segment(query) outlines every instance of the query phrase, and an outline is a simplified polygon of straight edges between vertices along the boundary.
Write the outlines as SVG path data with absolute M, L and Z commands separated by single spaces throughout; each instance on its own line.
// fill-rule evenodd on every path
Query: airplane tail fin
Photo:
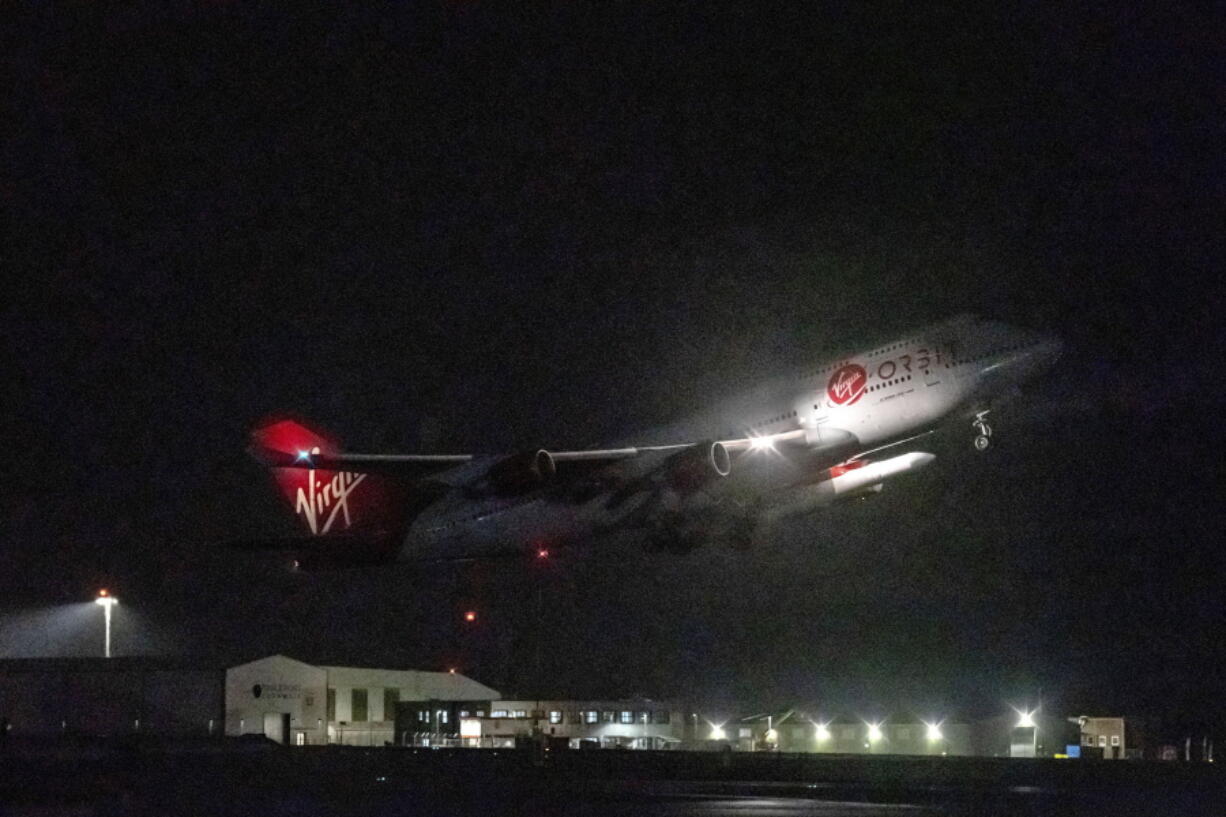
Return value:
M 407 524 L 408 485 L 393 476 L 360 470 L 326 470 L 313 466 L 312 457 L 332 457 L 340 453 L 339 443 L 334 437 L 291 419 L 282 419 L 261 425 L 252 432 L 251 453 L 268 467 L 279 490 L 311 537 L 358 539 L 369 542 L 385 542 L 392 551 L 396 548 Z

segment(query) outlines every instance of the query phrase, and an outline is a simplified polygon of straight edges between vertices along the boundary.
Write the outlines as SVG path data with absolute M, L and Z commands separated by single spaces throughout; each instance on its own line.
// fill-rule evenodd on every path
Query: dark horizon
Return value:
M 573 2 L 525 13 L 475 2 L 310 11 L 288 18 L 246 4 L 184 4 L 74 10 L 12 9 L 7 62 L 16 74 L 1 193 L 14 220 L 3 258 L 14 279 L 1 323 L 10 359 L 6 421 L 16 485 L 2 495 L 0 656 L 12 653 L 23 613 L 86 601 L 103 585 L 121 597 L 118 648 L 211 656 L 371 655 L 365 663 L 464 668 L 521 684 L 534 667 L 536 582 L 546 589 L 543 674 L 578 698 L 608 691 L 778 704 L 819 699 L 964 701 L 973 707 L 1044 696 L 1222 728 L 1225 649 L 1221 640 L 1221 323 L 1212 287 L 1222 260 L 1213 26 L 1190 9 L 785 8 L 749 12 L 683 3 L 655 10 Z M 874 499 L 791 522 L 767 548 L 650 556 L 632 543 L 596 546 L 548 563 L 302 576 L 219 547 L 224 540 L 295 532 L 260 468 L 244 454 L 248 430 L 267 413 L 293 411 L 337 432 L 353 450 L 515 451 L 531 446 L 591 445 L 681 417 L 706 399 L 813 356 L 866 345 L 963 311 L 1061 335 L 1068 351 L 1050 379 L 1000 415 L 994 449 L 976 456 L 965 436 L 941 442 L 934 468 Z M 95 637 L 67 629 L 46 649 L 89 649 Z M 470 607 L 483 611 L 476 628 L 460 620 Z

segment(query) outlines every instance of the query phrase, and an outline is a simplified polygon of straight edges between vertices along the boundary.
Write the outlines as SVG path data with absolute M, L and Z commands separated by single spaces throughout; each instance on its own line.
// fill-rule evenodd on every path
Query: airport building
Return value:
M 576 749 L 662 749 L 679 748 L 685 741 L 693 740 L 697 715 L 676 703 L 646 699 L 613 701 L 533 700 L 494 700 L 488 710 L 461 712 L 460 746 L 491 748 L 510 747 L 524 740 L 538 735 Z
M 1190 738 L 1180 744 L 1150 745 L 1140 720 L 1118 717 L 1061 717 L 1041 712 L 1012 711 L 973 722 L 950 717 L 935 722 L 907 715 L 883 718 L 837 717 L 798 708 L 722 721 L 701 717 L 697 708 L 675 702 L 640 698 L 624 700 L 504 699 L 500 692 L 458 673 L 310 664 L 284 655 L 273 655 L 225 669 L 187 660 L 151 657 L 0 659 L 0 738 L 37 739 L 64 737 L 89 739 L 137 735 L 164 738 L 187 738 L 260 736 L 287 745 L 407 746 L 509 748 L 533 741 L 561 749 L 712 749 L 820 753 L 1112 759 L 1211 757 L 1212 747 L 1207 741 L 1193 753 Z
M 395 743 L 398 707 L 429 714 L 429 726 L 442 734 L 458 733 L 458 712 L 485 706 L 500 693 L 458 673 L 311 665 L 283 655 L 274 655 L 228 669 L 225 674 L 225 734 L 233 736 L 261 734 L 277 742 L 299 745 L 335 744 L 377 746 Z
M 713 728 L 707 737 L 726 740 L 735 750 L 855 754 L 956 755 L 970 755 L 974 753 L 973 728 L 971 724 L 944 720 L 927 722 L 919 718 L 904 715 L 872 720 L 848 716 L 833 717 L 809 714 L 794 709 L 775 713 L 755 715 Z

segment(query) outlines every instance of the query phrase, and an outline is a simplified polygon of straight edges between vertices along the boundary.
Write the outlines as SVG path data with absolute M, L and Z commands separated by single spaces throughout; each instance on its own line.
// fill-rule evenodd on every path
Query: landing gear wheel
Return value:
M 991 426 L 987 423 L 986 418 L 989 411 L 983 411 L 976 414 L 971 426 L 979 433 L 974 440 L 974 446 L 977 451 L 984 451 L 989 447 L 992 430 Z

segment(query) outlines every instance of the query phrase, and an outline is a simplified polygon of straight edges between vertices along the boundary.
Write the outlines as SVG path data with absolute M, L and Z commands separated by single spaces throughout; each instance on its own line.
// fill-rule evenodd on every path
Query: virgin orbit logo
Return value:
M 847 364 L 835 371 L 828 382 L 828 397 L 833 404 L 840 405 L 851 405 L 857 402 L 865 392 L 867 383 L 867 372 L 863 367 L 857 364 Z
M 307 484 L 297 489 L 295 511 L 303 517 L 312 534 L 325 534 L 329 532 L 339 513 L 343 513 L 345 526 L 349 527 L 352 521 L 348 504 L 349 497 L 357 486 L 365 479 L 366 474 L 343 472 L 333 474 L 330 480 L 320 481 L 316 478 L 317 471 L 311 468 L 308 472 Z

